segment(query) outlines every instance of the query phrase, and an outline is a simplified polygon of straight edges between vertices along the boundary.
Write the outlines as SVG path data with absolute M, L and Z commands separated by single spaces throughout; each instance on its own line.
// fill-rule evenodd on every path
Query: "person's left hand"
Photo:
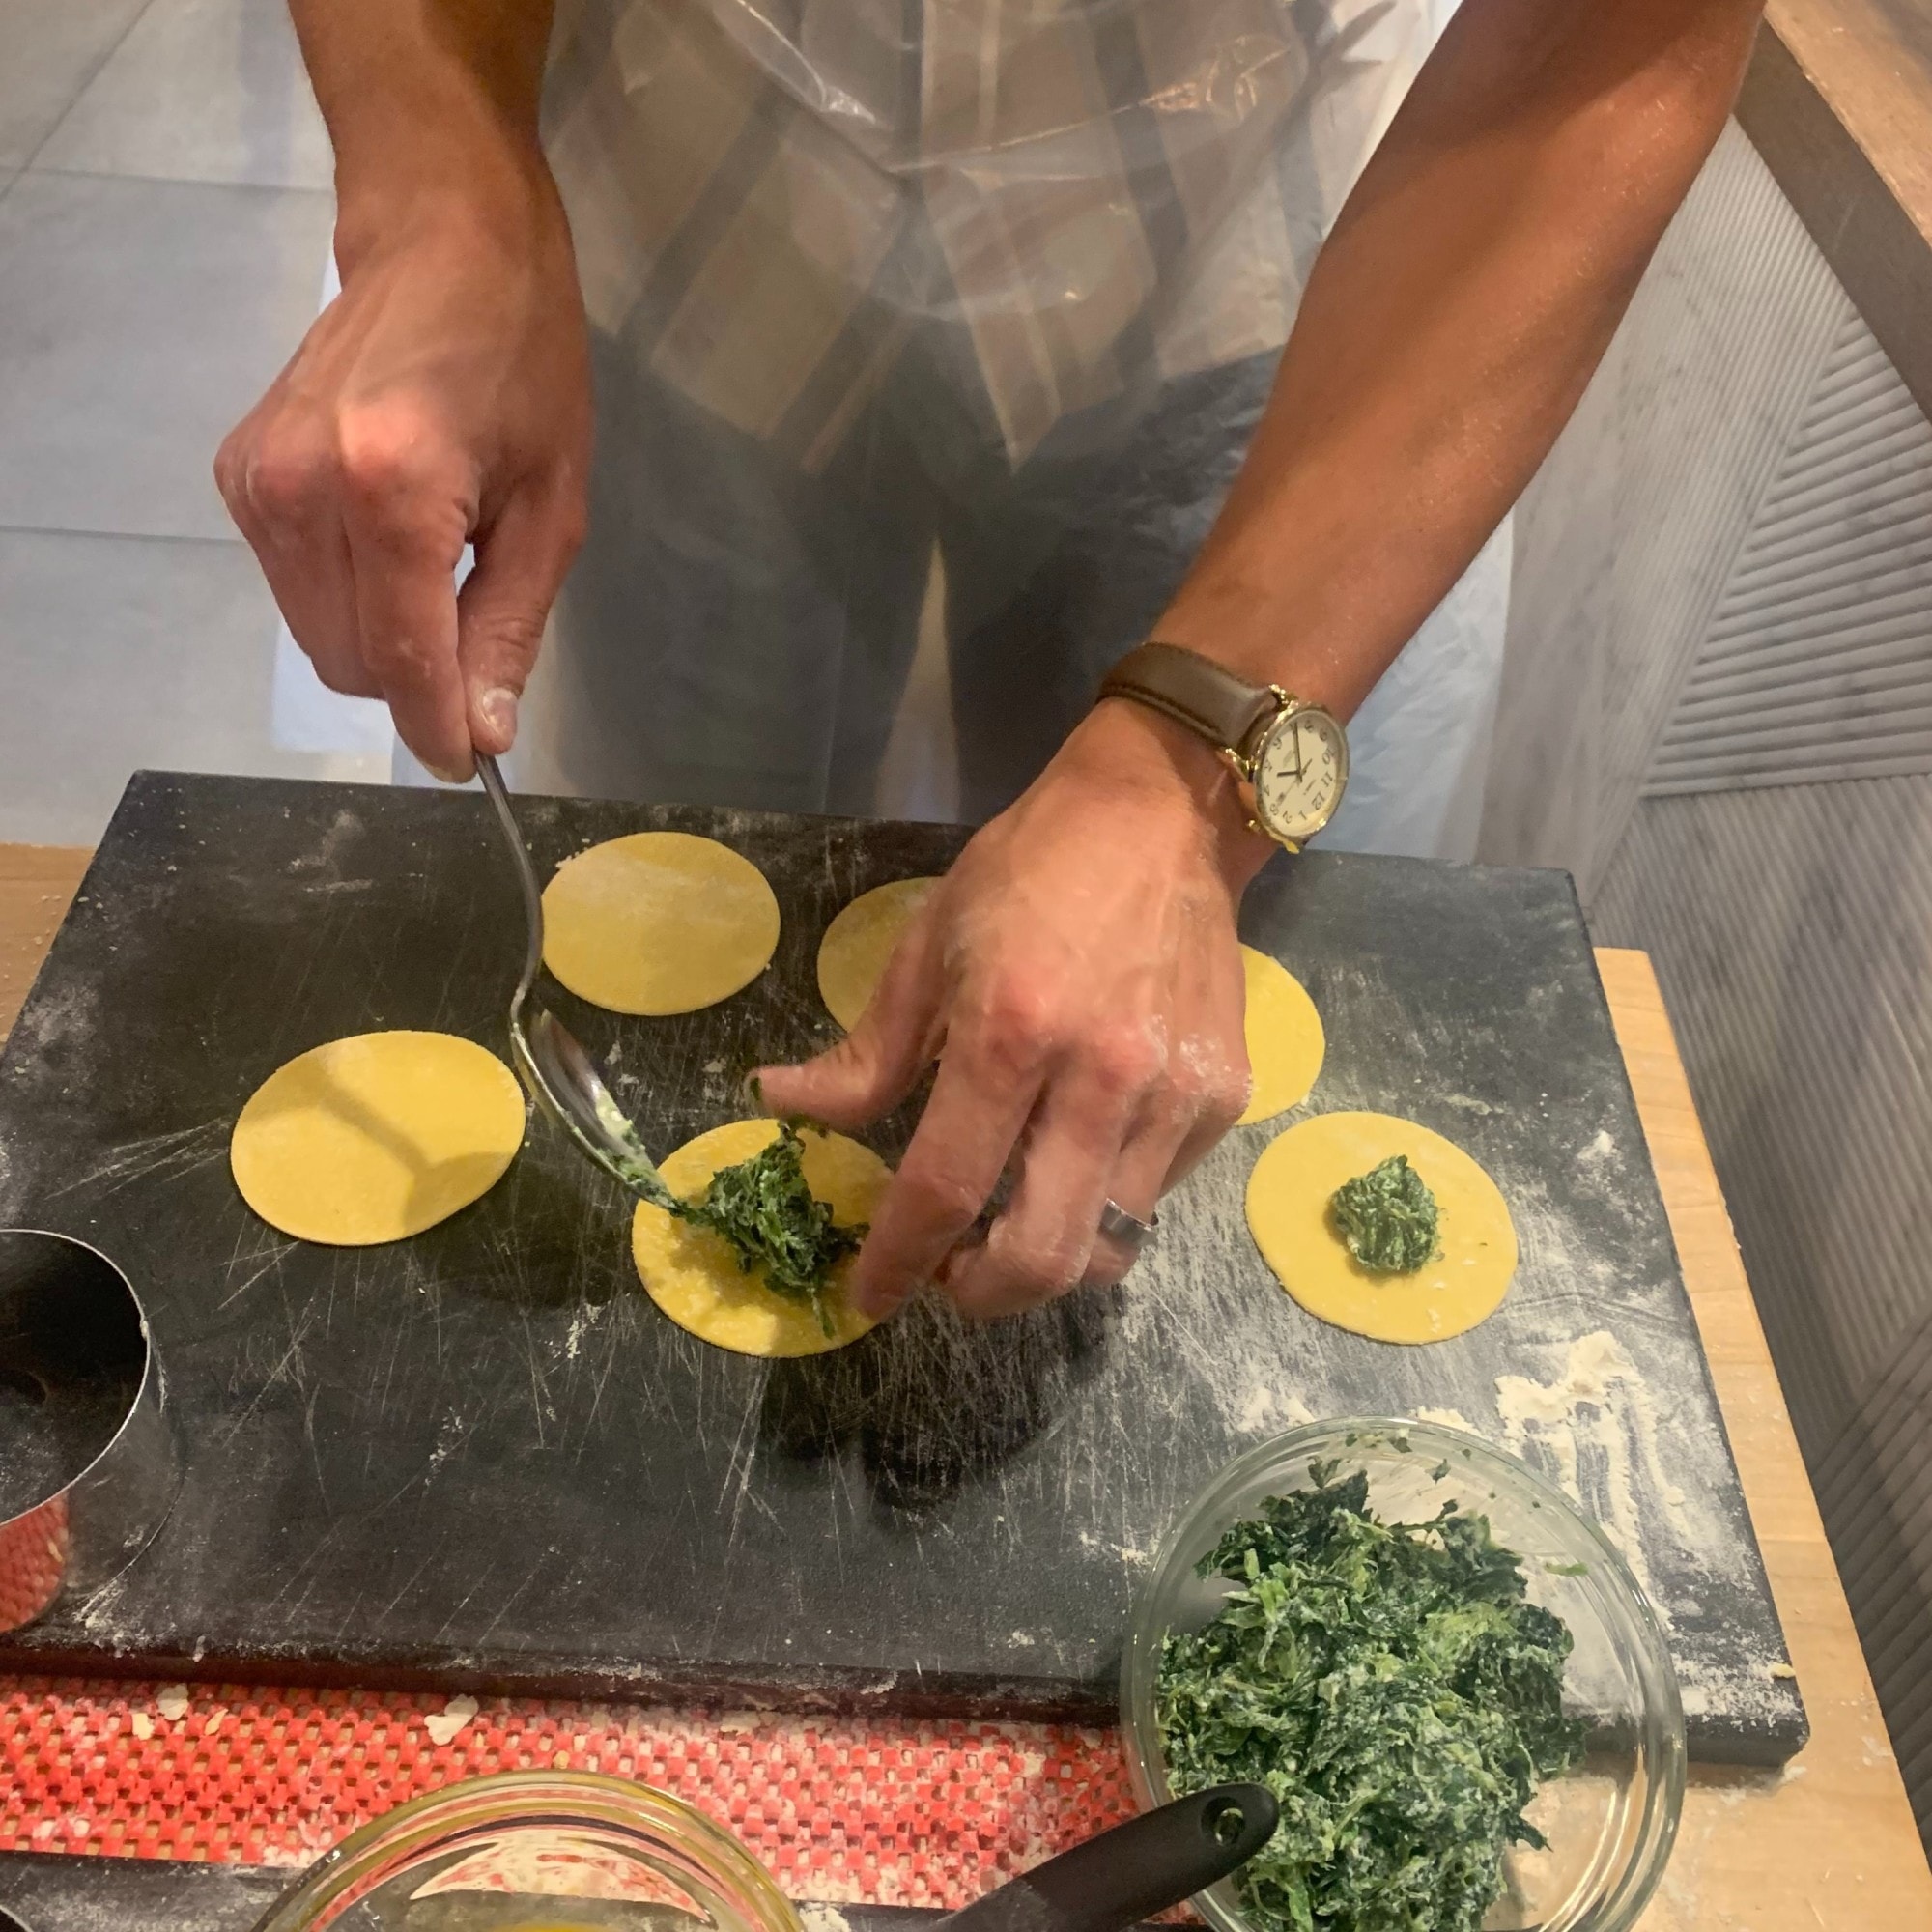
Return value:
M 964 1313 L 982 1318 L 1015 1312 L 1088 1281 L 1119 1280 L 1133 1255 L 1096 1234 L 1105 1202 L 1151 1221 L 1158 1197 L 1221 1137 L 1247 1102 L 1243 976 L 1234 921 L 1240 891 L 1273 847 L 1248 830 L 1229 775 L 1201 741 L 1142 707 L 1112 699 L 1089 715 L 1031 789 L 978 834 L 903 936 L 863 1019 L 843 1042 L 804 1065 L 761 1069 L 757 1080 L 773 1111 L 852 1129 L 895 1107 L 939 1059 L 931 1099 L 855 1263 L 853 1297 L 868 1314 L 888 1315 L 920 1284 L 938 1279 Z M 967 1239 L 1007 1171 L 1011 1190 L 985 1240 Z

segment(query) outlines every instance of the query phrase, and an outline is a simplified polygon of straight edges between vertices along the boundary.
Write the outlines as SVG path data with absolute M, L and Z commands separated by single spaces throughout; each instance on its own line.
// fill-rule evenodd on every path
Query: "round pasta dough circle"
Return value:
M 273 1227 L 301 1239 L 337 1246 L 377 1245 L 418 1234 L 479 1199 L 500 1178 L 521 1145 L 526 1127 L 525 1098 L 516 1078 L 500 1060 L 471 1040 L 438 1033 L 399 1030 L 353 1036 L 305 1051 L 271 1074 L 243 1104 L 230 1138 L 231 1172 L 248 1207 Z
M 854 1257 L 844 1258 L 832 1272 L 833 1334 L 826 1335 L 810 1306 L 775 1294 L 753 1273 L 744 1272 L 730 1244 L 710 1229 L 695 1226 L 647 1202 L 639 1202 L 633 1220 L 633 1256 L 640 1280 L 656 1305 L 673 1321 L 703 1341 L 742 1353 L 767 1357 L 793 1357 L 828 1351 L 855 1341 L 876 1324 L 847 1302 L 845 1291 Z M 804 1128 L 803 1174 L 814 1195 L 832 1207 L 835 1225 L 869 1222 L 892 1172 L 874 1152 L 845 1136 Z M 684 1200 L 697 1195 L 718 1170 L 751 1158 L 779 1135 L 777 1120 L 757 1119 L 726 1123 L 682 1145 L 660 1165 L 668 1187 Z
M 920 877 L 890 882 L 860 895 L 843 907 L 828 925 L 817 952 L 817 980 L 822 999 L 836 1021 L 848 1033 L 857 1025 L 904 929 L 940 881 L 934 877 Z
M 658 1017 L 692 1011 L 716 1004 L 748 985 L 769 963 L 779 939 L 781 911 L 770 885 L 753 864 L 717 840 L 676 832 L 645 832 L 593 845 L 562 863 L 544 890 L 545 962 L 561 983 L 583 999 L 614 1011 Z
M 1321 1070 L 1325 1052 L 1325 1037 L 1319 1012 L 1304 987 L 1274 957 L 1241 945 L 1246 995 L 1244 1030 L 1252 1082 L 1249 1102 L 1236 1124 L 1251 1124 L 1270 1118 L 1305 1101 Z
M 1475 1326 L 1502 1302 L 1518 1263 L 1518 1241 L 1507 1205 L 1492 1179 L 1474 1159 L 1450 1141 L 1411 1122 L 1366 1111 L 1320 1115 L 1285 1130 L 1264 1151 L 1250 1178 L 1245 1203 L 1249 1226 L 1264 1258 L 1293 1299 L 1318 1318 L 1379 1341 L 1415 1344 L 1446 1339 Z M 1436 1196 L 1441 1258 L 1409 1276 L 1376 1274 L 1357 1264 L 1328 1215 L 1330 1199 L 1338 1186 L 1398 1153 L 1405 1155 Z

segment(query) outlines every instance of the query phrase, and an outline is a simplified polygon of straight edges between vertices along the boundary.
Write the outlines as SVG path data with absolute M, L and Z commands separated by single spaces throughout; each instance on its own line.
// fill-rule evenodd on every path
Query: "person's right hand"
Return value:
M 337 228 L 342 287 L 262 400 L 226 439 L 215 461 L 215 478 L 231 514 L 255 552 L 294 636 L 330 690 L 387 700 L 402 741 L 437 775 L 454 782 L 472 775 L 472 749 L 502 753 L 515 734 L 517 701 L 536 655 L 547 614 L 584 530 L 591 397 L 583 314 L 566 221 L 548 175 L 534 157 L 529 164 Z M 474 543 L 474 568 L 458 596 L 452 580 L 466 541 Z

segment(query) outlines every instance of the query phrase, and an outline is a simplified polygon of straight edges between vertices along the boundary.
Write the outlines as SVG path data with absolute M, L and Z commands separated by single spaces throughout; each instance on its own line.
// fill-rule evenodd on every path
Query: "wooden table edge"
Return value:
M 1773 1590 L 1813 1726 L 1812 1742 L 1781 1774 L 1702 1767 L 1693 1773 L 1678 1852 L 1645 1926 L 1689 1928 L 1932 1925 L 1932 1881 L 1771 1358 L 1662 998 L 1647 953 L 1601 948 L 1598 965 Z M 92 856 L 83 849 L 0 845 L 0 1038 L 5 1035 Z
M 1932 414 L 1932 335 L 1924 321 L 1932 295 L 1932 41 L 1906 16 L 1917 0 L 1770 0 L 1736 108 L 1737 119 L 1836 277 L 1921 408 Z
M 1596 956 L 1740 1476 L 1812 1727 L 1811 1743 L 1779 1774 L 1693 1770 L 1683 1843 L 1651 1923 L 1753 1926 L 1932 1924 L 1932 1879 L 1783 1398 L 1650 956 L 1635 950 L 1599 949 Z M 1698 1887 L 1705 1915 L 1718 1895 L 1729 1916 L 1720 1920 L 1697 1913 L 1697 1896 L 1679 1898 L 1690 1917 L 1668 1911 L 1686 1886 L 1685 1857 L 1694 1848 L 1719 1866 Z M 1766 1816 L 1748 1832 L 1723 1832 L 1722 1807 L 1744 1793 Z M 1701 1846 L 1692 1827 L 1707 1826 Z
M 0 843 L 0 1041 L 5 1038 L 92 856 L 91 849 Z

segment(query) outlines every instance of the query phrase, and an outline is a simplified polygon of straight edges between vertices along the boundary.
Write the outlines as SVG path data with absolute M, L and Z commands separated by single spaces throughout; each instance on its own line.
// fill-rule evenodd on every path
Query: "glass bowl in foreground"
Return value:
M 737 1839 L 685 1803 L 646 1785 L 599 1774 L 528 1771 L 479 1776 L 411 1801 L 366 1824 L 317 1861 L 259 1923 L 260 1932 L 801 1932 L 799 1918 L 764 1868 Z
M 1547 1851 L 1516 1846 L 1505 1860 L 1506 1889 L 1485 1920 L 1485 1928 L 1540 1928 L 1540 1932 L 1628 1932 L 1662 1876 L 1677 1828 L 1685 1778 L 1684 1724 L 1676 1680 L 1655 1613 L 1620 1553 L 1563 1492 L 1525 1464 L 1462 1429 L 1388 1418 L 1348 1418 L 1301 1426 L 1254 1448 L 1222 1469 L 1171 1532 L 1137 1598 L 1122 1665 L 1122 1722 L 1130 1771 L 1144 1805 L 1171 1799 L 1154 1703 L 1163 1640 L 1170 1631 L 1195 1631 L 1212 1620 L 1233 1585 L 1194 1571 L 1233 1524 L 1256 1515 L 1264 1499 L 1313 1486 L 1310 1463 L 1337 1462 L 1339 1477 L 1367 1471 L 1370 1506 L 1386 1521 L 1425 1522 L 1449 1502 L 1489 1518 L 1494 1540 L 1521 1556 L 1529 1599 L 1563 1618 L 1576 1641 L 1564 1677 L 1565 1707 L 1591 1724 L 1587 1757 L 1574 1772 L 1542 1787 L 1525 1814 L 1549 1840 Z M 1257 1932 L 1231 1879 L 1195 1900 L 1216 1932 Z

